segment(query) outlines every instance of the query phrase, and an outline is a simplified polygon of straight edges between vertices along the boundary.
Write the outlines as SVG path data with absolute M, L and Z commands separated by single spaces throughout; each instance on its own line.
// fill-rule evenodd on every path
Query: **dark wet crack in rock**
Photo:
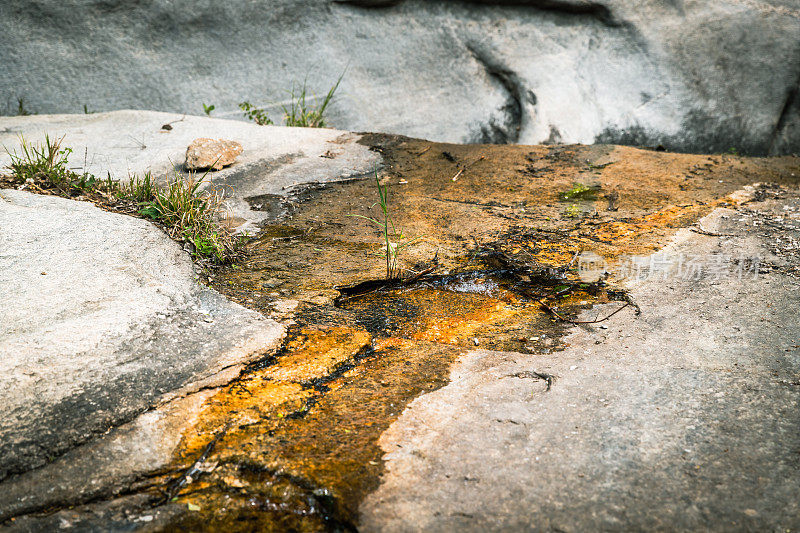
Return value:
M 501 125 L 493 121 L 486 125 L 481 126 L 481 133 L 475 138 L 474 143 L 494 143 L 499 144 L 516 143 L 524 126 L 529 121 L 536 103 L 536 95 L 531 91 L 526 89 L 523 82 L 515 72 L 503 64 L 490 49 L 487 45 L 481 43 L 467 42 L 466 47 L 478 63 L 484 68 L 486 72 L 508 95 L 509 100 L 503 111 L 505 118 L 505 123 Z

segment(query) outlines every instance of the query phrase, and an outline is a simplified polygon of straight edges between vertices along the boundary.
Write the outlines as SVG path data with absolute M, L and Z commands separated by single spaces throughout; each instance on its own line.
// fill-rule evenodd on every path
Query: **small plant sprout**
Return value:
M 293 85 L 290 95 L 290 103 L 281 107 L 284 113 L 284 125 L 292 127 L 303 127 L 320 128 L 327 127 L 324 117 L 325 112 L 332 100 L 343 78 L 344 72 L 317 106 L 311 104 L 315 97 L 310 97 L 305 80 L 301 86 Z M 259 125 L 272 125 L 273 122 L 264 108 L 257 107 L 246 100 L 238 105 L 243 112 L 245 117 Z
M 284 115 L 284 124 L 287 126 L 320 128 L 327 126 L 324 119 L 324 114 L 342 80 L 344 74 L 343 72 L 334 85 L 329 91 L 318 107 L 314 107 L 307 103 L 307 89 L 305 80 L 299 90 L 294 85 L 291 92 L 291 103 L 289 107 L 283 106 Z
M 209 117 L 214 110 L 216 105 L 207 105 L 204 103 L 202 104 L 204 111 L 204 113 Z
M 245 117 L 259 125 L 272 125 L 273 121 L 269 117 L 267 112 L 263 108 L 259 108 L 246 101 L 239 104 L 239 108 L 243 111 Z
M 389 211 L 388 192 L 386 185 L 381 185 L 377 170 L 375 170 L 375 177 L 379 195 L 379 202 L 369 207 L 371 209 L 380 204 L 382 220 L 355 214 L 347 215 L 354 217 L 365 219 L 375 224 L 380 228 L 384 243 L 383 245 L 386 264 L 386 280 L 400 279 L 401 270 L 398 263 L 398 257 L 403 250 L 415 242 L 419 240 L 419 237 L 409 239 L 400 231 L 396 227 Z
M 596 199 L 599 187 L 593 187 L 580 183 L 575 183 L 571 189 L 560 194 L 560 198 L 563 200 L 592 200 Z
M 573 203 L 568 206 L 565 210 L 564 215 L 569 218 L 578 218 L 581 214 L 581 209 L 578 205 Z

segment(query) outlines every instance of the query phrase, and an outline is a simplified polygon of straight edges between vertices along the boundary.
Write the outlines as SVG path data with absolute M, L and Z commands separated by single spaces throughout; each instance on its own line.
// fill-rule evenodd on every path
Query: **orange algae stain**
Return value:
M 362 212 L 375 198 L 374 182 L 368 180 L 332 186 L 328 193 L 310 198 L 286 225 L 266 229 L 240 270 L 222 278 L 221 291 L 244 304 L 270 313 L 268 302 L 280 296 L 303 300 L 297 319 L 336 327 L 313 326 L 302 329 L 270 366 L 250 372 L 209 401 L 194 435 L 185 436 L 184 459 L 196 460 L 213 437 L 229 426 L 210 458 L 220 466 L 181 494 L 181 499 L 203 507 L 187 530 L 321 530 L 327 528 L 307 502 L 316 489 L 327 488 L 348 519 L 357 520 L 358 499 L 375 487 L 382 468 L 378 437 L 414 397 L 446 383 L 450 364 L 474 342 L 490 349 L 535 352 L 554 348 L 565 326 L 543 312 L 536 303 L 497 288 L 460 292 L 429 286 L 367 294 L 352 299 L 340 309 L 300 297 L 304 291 L 348 285 L 383 276 L 381 262 L 372 253 L 380 243 L 365 220 L 347 216 Z M 410 140 L 408 146 L 386 148 L 393 208 L 405 233 L 427 237 L 403 253 L 405 267 L 440 257 L 440 270 L 462 268 L 476 247 L 496 246 L 520 264 L 563 267 L 579 252 L 591 250 L 607 258 L 647 253 L 663 245 L 675 228 L 689 225 L 726 200 L 722 197 L 739 187 L 727 178 L 730 168 L 710 168 L 706 156 L 657 153 L 622 147 L 546 147 L 448 146 Z M 559 194 L 577 182 L 597 183 L 603 191 L 580 219 L 564 217 Z M 548 305 L 565 315 L 603 299 L 603 295 L 576 294 L 547 300 Z M 443 149 L 465 164 L 487 156 L 452 182 L 455 166 Z M 619 211 L 608 212 L 602 194 L 612 191 L 620 193 Z M 375 353 L 362 358 L 370 344 Z
M 300 384 L 273 382 L 258 372 L 219 392 L 207 401 L 203 409 L 199 424 L 191 431 L 186 433 L 179 448 L 180 462 L 196 459 L 213 440 L 229 428 L 268 421 L 275 425 L 286 415 L 301 409 L 305 403 L 313 394 L 313 390 L 308 390 Z M 227 435 L 216 444 L 217 449 L 223 448 Z
M 283 381 L 306 382 L 324 377 L 333 373 L 339 367 L 353 359 L 354 355 L 371 343 L 371 335 L 365 331 L 344 327 L 333 327 L 322 329 L 303 329 L 300 335 L 287 344 L 288 355 L 279 358 L 275 365 L 267 369 L 266 374 L 275 381 Z
M 488 325 L 513 318 L 532 304 L 521 299 L 519 295 L 501 287 L 492 279 L 471 279 L 453 284 L 455 288 L 466 289 L 470 292 L 430 286 L 408 289 L 403 288 L 376 292 L 359 296 L 348 301 L 342 306 L 356 315 L 361 326 L 371 331 L 379 338 L 390 337 L 391 341 L 382 341 L 380 345 L 410 346 L 399 339 L 406 339 L 456 345 L 463 339 L 471 336 Z
M 737 195 L 729 195 L 709 202 L 677 205 L 669 205 L 652 213 L 627 221 L 617 221 L 597 226 L 591 234 L 595 239 L 606 241 L 610 244 L 604 247 L 604 255 L 608 258 L 614 258 L 622 255 L 652 251 L 661 247 L 672 234 L 675 228 L 688 227 L 717 207 L 728 207 L 740 204 L 747 199 Z M 585 246 L 591 242 L 587 239 L 583 239 Z
M 365 331 L 344 327 L 305 329 L 287 344 L 287 354 L 278 358 L 275 364 L 243 375 L 239 379 L 210 398 L 204 404 L 199 424 L 190 432 L 186 434 L 180 447 L 180 456 L 183 460 L 198 455 L 221 432 L 228 432 L 216 445 L 217 449 L 224 448 L 235 432 L 226 429 L 245 425 L 268 422 L 269 426 L 276 426 L 287 416 L 303 410 L 307 401 L 318 393 L 306 383 L 324 378 L 337 371 L 339 367 L 351 361 L 366 346 L 371 343 L 371 336 Z
M 516 243 L 525 241 L 525 247 L 510 249 L 512 257 L 533 262 L 552 267 L 560 267 L 570 262 L 576 254 L 587 251 L 595 252 L 609 261 L 624 256 L 648 254 L 660 248 L 666 243 L 677 228 L 690 226 L 717 207 L 727 207 L 741 203 L 745 199 L 735 196 L 727 196 L 709 202 L 673 205 L 668 205 L 653 212 L 638 217 L 587 223 L 576 229 L 565 229 L 553 240 L 543 240 L 540 234 L 532 233 L 518 236 L 512 241 Z
M 374 340 L 373 345 L 377 352 L 390 349 L 412 349 L 416 344 L 410 339 L 398 337 L 387 337 L 385 338 L 379 338 Z
M 517 310 L 502 301 L 494 301 L 488 298 L 480 306 L 454 316 L 451 309 L 443 308 L 427 308 L 431 312 L 425 318 L 421 328 L 412 335 L 412 339 L 451 344 L 457 344 L 458 340 L 469 336 L 489 323 L 510 318 L 517 314 Z M 446 311 L 439 314 L 435 311 Z

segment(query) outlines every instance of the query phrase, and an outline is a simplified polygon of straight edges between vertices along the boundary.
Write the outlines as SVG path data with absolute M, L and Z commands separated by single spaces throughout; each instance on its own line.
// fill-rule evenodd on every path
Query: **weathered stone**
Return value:
M 231 302 L 197 282 L 192 262 L 181 247 L 148 221 L 107 212 L 87 203 L 11 190 L 0 190 L 0 292 L 4 301 L 0 308 L 0 400 L 5 413 L 0 423 L 0 479 L 41 467 L 59 456 L 158 405 L 201 388 L 227 383 L 250 361 L 275 348 L 283 338 L 284 326 Z
M 447 142 L 595 142 L 661 144 L 670 149 L 705 152 L 790 153 L 800 150 L 800 101 L 798 94 L 800 11 L 796 0 L 723 0 L 711 2 L 672 0 L 367 0 L 300 2 L 294 0 L 209 2 L 158 0 L 140 3 L 114 0 L 67 3 L 51 0 L 11 0 L 0 3 L 0 91 L 8 114 L 16 113 L 20 96 L 29 111 L 41 113 L 82 112 L 84 103 L 94 111 L 135 108 L 202 114 L 202 103 L 215 104 L 215 117 L 243 117 L 237 105 L 246 100 L 265 108 L 278 123 L 292 85 L 306 80 L 310 93 L 323 96 L 344 71 L 344 78 L 328 111 L 328 124 L 354 131 L 383 131 Z M 55 69 L 50 58 L 59 58 Z
M 188 170 L 206 170 L 208 169 L 219 170 L 234 163 L 237 156 L 243 152 L 242 145 L 235 141 L 220 139 L 197 138 L 187 147 L 185 165 Z

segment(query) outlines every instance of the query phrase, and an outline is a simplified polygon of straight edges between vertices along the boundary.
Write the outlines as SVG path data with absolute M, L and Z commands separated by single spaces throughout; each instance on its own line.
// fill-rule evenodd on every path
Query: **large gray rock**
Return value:
M 451 384 L 416 399 L 380 439 L 387 468 L 379 489 L 362 504 L 360 530 L 390 532 L 423 531 L 795 531 L 800 525 L 798 454 L 800 447 L 800 350 L 798 346 L 800 293 L 797 276 L 800 196 L 795 198 L 766 209 L 768 226 L 733 210 L 718 210 L 704 220 L 703 228 L 736 237 L 712 237 L 683 230 L 652 264 L 668 258 L 700 259 L 701 270 L 688 275 L 655 276 L 632 284 L 632 296 L 643 307 L 640 318 L 625 310 L 605 323 L 576 327 L 564 351 L 546 355 L 476 351 L 466 354 L 451 371 Z M 749 271 L 741 280 L 731 259 L 760 257 L 757 279 Z M 557 375 L 551 390 L 531 372 Z M 585 313 L 587 321 L 597 316 L 597 310 Z
M 216 116 L 241 117 L 236 105 L 244 100 L 266 105 L 278 121 L 293 83 L 307 79 L 309 90 L 323 95 L 342 72 L 346 73 L 330 112 L 330 122 L 340 128 L 358 131 L 386 131 L 445 141 L 538 143 L 543 141 L 649 143 L 690 151 L 726 151 L 731 148 L 754 154 L 797 152 L 800 148 L 800 70 L 800 3 L 796 0 L 726 0 L 712 3 L 693 0 L 521 0 L 493 1 L 401 0 L 232 2 L 87 0 L 80 2 L 11 0 L 0 4 L 0 96 L 13 113 L 21 96 L 32 112 L 55 113 L 140 108 L 201 114 L 203 103 L 216 105 Z
M 0 403 L 4 415 L 0 421 L 0 480 L 44 465 L 72 449 L 94 439 L 146 411 L 197 390 L 226 383 L 238 375 L 245 364 L 277 347 L 283 336 L 283 326 L 231 302 L 197 283 L 193 265 L 187 254 L 155 226 L 143 220 L 103 211 L 91 204 L 12 190 L 0 190 L 0 354 Z M 138 444 L 124 451 L 97 455 L 107 461 L 148 457 L 163 444 L 155 430 L 152 438 L 131 439 Z M 8 512 L 7 501 L 0 508 Z M 0 493 L 11 494 L 6 486 Z M 168 450 L 157 454 L 166 458 Z

